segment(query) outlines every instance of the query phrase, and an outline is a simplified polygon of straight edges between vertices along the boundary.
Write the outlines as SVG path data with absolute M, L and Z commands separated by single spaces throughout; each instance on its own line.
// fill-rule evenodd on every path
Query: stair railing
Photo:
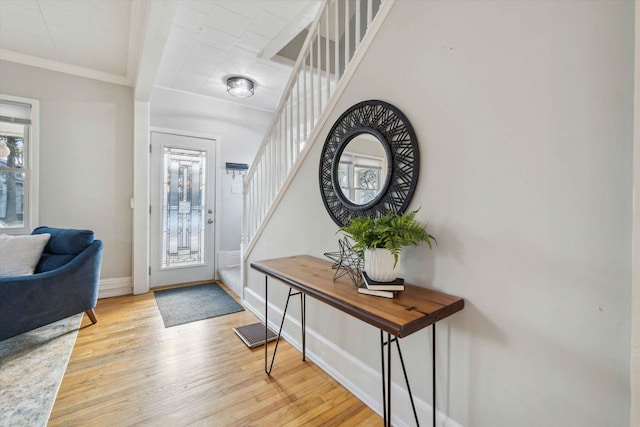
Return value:
M 363 57 L 363 45 L 370 43 L 395 0 L 323 0 L 315 19 L 309 28 L 308 33 L 270 125 L 244 181 L 243 194 L 242 263 L 243 267 L 264 225 L 271 215 L 317 136 L 330 111 L 337 94 L 342 92 L 356 65 Z

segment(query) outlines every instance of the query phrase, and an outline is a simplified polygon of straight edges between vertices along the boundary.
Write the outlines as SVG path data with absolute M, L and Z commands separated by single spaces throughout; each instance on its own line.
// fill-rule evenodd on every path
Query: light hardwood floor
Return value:
M 49 426 L 295 426 L 361 426 L 382 425 L 382 419 L 310 361 L 302 362 L 300 353 L 285 341 L 281 341 L 271 377 L 264 374 L 264 347 L 249 350 L 233 331 L 233 327 L 258 322 L 257 318 L 248 309 L 242 312 L 168 328 L 164 327 L 152 292 L 144 295 L 117 297 L 99 300 L 96 310 L 99 322 L 93 326 L 85 316 L 49 421 Z

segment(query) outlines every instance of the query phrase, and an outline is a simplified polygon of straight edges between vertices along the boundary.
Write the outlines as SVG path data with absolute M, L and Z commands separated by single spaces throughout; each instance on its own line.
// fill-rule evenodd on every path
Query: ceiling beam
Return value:
M 138 10 L 132 10 L 132 39 L 134 27 L 144 29 L 134 37 L 138 40 L 132 40 L 130 45 L 130 55 L 135 55 L 135 58 L 129 60 L 133 68 L 129 72 L 135 74 L 135 100 L 148 102 L 162 56 L 173 22 L 176 13 L 178 2 L 174 0 L 157 1 L 143 0 L 144 5 L 135 6 Z M 135 24 L 133 15 L 137 15 Z M 134 67 L 137 62 L 137 69 Z

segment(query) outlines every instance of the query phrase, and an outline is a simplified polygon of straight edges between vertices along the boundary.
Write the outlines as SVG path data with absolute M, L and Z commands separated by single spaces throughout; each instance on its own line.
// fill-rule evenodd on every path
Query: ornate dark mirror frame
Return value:
M 320 160 L 319 177 L 320 189 L 324 205 L 334 222 L 340 226 L 348 224 L 351 218 L 358 216 L 378 217 L 389 212 L 404 213 L 411 202 L 417 183 L 419 171 L 419 149 L 415 133 L 408 119 L 399 109 L 388 103 L 377 100 L 369 100 L 353 105 L 340 116 L 331 129 L 325 141 Z M 353 138 L 364 133 L 371 134 L 377 138 L 384 147 L 387 157 L 387 177 L 381 192 L 369 203 L 362 205 L 355 204 L 343 195 L 338 182 L 338 167 L 341 156 L 345 148 Z

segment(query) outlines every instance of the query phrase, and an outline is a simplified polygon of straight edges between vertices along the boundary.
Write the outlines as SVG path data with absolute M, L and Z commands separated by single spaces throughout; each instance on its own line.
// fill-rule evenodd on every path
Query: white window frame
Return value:
M 31 121 L 29 137 L 27 149 L 27 164 L 24 171 L 27 184 L 25 189 L 24 200 L 23 228 L 4 228 L 0 229 L 0 233 L 7 234 L 29 234 L 39 223 L 39 134 L 39 118 L 40 114 L 39 107 L 39 101 L 34 99 L 19 97 L 10 95 L 0 94 L 0 100 L 16 102 L 31 105 Z

